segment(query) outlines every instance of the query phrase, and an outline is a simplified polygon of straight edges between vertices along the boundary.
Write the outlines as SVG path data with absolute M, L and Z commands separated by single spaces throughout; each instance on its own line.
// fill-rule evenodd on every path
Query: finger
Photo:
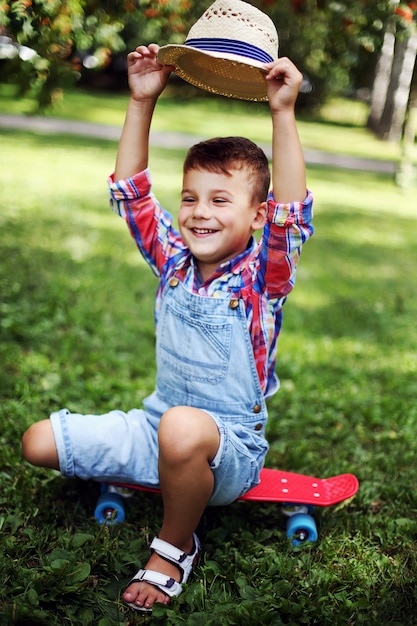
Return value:
M 278 78 L 284 80 L 287 76 L 290 81 L 293 80 L 297 82 L 302 75 L 293 63 L 286 57 L 282 57 L 276 61 L 271 63 L 265 64 L 265 69 L 270 70 L 266 76 L 269 80 Z
M 149 51 L 156 56 L 158 53 L 160 47 L 159 45 L 155 43 L 150 43 L 148 47 Z
M 155 58 L 159 49 L 159 45 L 158 47 L 157 44 L 150 44 L 149 46 L 141 45 L 136 48 L 136 50 L 129 54 L 133 54 L 136 58 Z

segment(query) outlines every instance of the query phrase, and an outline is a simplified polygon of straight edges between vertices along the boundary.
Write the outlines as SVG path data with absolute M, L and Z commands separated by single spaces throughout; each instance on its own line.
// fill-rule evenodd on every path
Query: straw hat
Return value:
M 241 0 L 216 0 L 191 28 L 183 45 L 172 44 L 161 47 L 158 53 L 158 59 L 162 65 L 175 65 L 175 73 L 193 85 L 213 93 L 244 100 L 267 101 L 264 63 L 278 59 L 278 35 L 272 20 L 265 14 L 253 6 Z

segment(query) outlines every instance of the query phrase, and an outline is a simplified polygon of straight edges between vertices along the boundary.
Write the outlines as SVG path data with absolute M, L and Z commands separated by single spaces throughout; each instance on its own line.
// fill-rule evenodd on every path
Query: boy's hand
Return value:
M 127 58 L 128 68 L 128 80 L 131 93 L 132 99 L 137 101 L 156 100 L 167 84 L 170 73 L 174 68 L 170 66 L 162 66 L 157 59 L 157 54 L 160 47 L 156 44 L 151 44 L 148 46 L 138 46 L 135 51 L 128 54 Z
M 270 72 L 266 75 L 267 87 L 267 93 L 270 107 L 272 111 L 277 111 L 294 108 L 295 102 L 303 79 L 303 75 L 287 57 L 283 57 L 271 63 L 266 64 L 265 67 Z

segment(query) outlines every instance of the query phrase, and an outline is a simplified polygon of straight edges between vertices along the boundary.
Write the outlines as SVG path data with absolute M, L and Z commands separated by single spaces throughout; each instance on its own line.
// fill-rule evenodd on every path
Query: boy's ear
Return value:
M 262 202 L 256 207 L 255 211 L 252 225 L 254 230 L 262 229 L 266 222 L 267 204 L 266 202 Z

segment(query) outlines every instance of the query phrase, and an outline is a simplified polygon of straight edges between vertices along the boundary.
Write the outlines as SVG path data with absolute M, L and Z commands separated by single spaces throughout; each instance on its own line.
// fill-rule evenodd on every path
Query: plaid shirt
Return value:
M 259 243 L 252 237 L 246 250 L 234 258 L 220 265 L 209 279 L 202 282 L 193 256 L 174 226 L 171 215 L 162 208 L 151 192 L 151 180 L 149 171 L 145 170 L 128 179 L 115 181 L 113 175 L 109 179 L 111 208 L 127 221 L 131 234 L 144 258 L 159 278 L 155 309 L 155 320 L 157 324 L 162 292 L 168 280 L 174 273 L 189 291 L 203 296 L 218 297 L 231 292 L 244 300 L 248 327 L 261 387 L 267 398 L 278 389 L 278 380 L 275 374 L 278 337 L 282 322 L 282 308 L 287 296 L 294 286 L 296 270 L 302 246 L 314 232 L 311 224 L 313 198 L 309 192 L 304 201 L 285 204 L 276 203 L 271 192 L 267 204 L 267 221 Z

